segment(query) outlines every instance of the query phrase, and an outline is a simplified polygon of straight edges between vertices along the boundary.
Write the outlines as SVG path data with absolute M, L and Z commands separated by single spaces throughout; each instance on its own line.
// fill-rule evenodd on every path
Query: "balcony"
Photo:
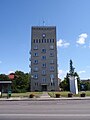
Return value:
M 31 69 L 31 64 L 29 66 Z
M 31 61 L 31 58 L 29 58 L 29 61 Z
M 29 54 L 31 54 L 31 51 L 29 51 Z

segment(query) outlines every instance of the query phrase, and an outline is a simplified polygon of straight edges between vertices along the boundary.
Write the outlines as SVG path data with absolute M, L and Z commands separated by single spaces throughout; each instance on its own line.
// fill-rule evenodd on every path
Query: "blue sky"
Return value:
M 31 26 L 42 26 L 44 20 L 46 26 L 53 26 L 53 25 L 57 27 L 57 40 L 58 60 L 58 69 L 59 77 L 63 79 L 69 69 L 69 62 L 71 58 L 73 62 L 73 66 L 75 67 L 75 71 L 77 71 L 81 79 L 85 79 L 90 78 L 90 0 L 0 0 L 0 73 L 8 74 L 12 71 L 20 70 L 24 72 L 28 72 L 30 71 L 29 66 L 29 56 L 30 58 L 29 52 L 31 47 L 30 42 L 31 44 Z

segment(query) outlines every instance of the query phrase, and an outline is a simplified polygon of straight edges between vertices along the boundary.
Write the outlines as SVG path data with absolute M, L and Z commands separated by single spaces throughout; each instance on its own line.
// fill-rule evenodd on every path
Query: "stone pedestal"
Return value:
M 78 87 L 77 80 L 74 76 L 70 76 L 69 78 L 70 88 L 70 92 L 74 94 L 78 94 Z

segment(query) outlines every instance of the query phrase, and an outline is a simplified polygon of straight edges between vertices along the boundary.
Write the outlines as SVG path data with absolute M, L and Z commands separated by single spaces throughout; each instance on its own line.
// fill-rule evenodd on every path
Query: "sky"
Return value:
M 69 68 L 70 58 L 73 62 L 73 66 L 75 67 L 75 70 L 79 75 L 81 79 L 89 79 L 90 77 L 90 0 L 0 0 L 0 74 L 9 74 L 10 72 L 14 72 L 17 70 L 30 73 L 30 69 L 29 66 L 30 62 L 29 60 L 30 56 L 29 52 L 31 48 L 31 27 L 34 26 L 43 26 L 43 21 L 45 21 L 45 26 L 56 26 L 57 32 L 57 36 L 58 66 L 58 74 L 59 78 L 64 79 L 64 78 L 69 70 Z

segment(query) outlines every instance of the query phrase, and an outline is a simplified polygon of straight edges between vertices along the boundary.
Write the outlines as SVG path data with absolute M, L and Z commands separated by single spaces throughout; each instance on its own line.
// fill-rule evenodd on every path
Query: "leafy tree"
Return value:
M 69 77 L 68 72 L 66 76 L 64 79 L 60 84 L 60 88 L 65 91 L 69 91 L 70 90 L 69 85 Z
M 29 90 L 30 86 L 30 82 L 29 75 L 28 73 L 25 73 L 21 71 L 16 71 L 15 73 L 15 77 L 12 84 L 12 92 L 17 92 L 17 93 L 21 92 L 25 92 Z
M 4 74 L 0 74 L 0 81 L 5 81 L 9 80 L 9 77 L 8 76 Z
M 60 84 L 60 88 L 65 91 L 70 91 L 69 78 L 69 74 L 67 73 L 66 77 L 64 79 Z M 78 88 L 80 91 L 80 78 L 78 74 L 77 73 L 76 71 L 74 74 L 75 77 L 77 77 Z
M 88 80 L 85 84 L 85 90 L 90 90 L 90 82 Z
M 89 90 L 90 92 L 90 82 L 89 81 L 88 81 L 81 82 L 81 85 L 84 85 L 84 90 L 87 91 Z M 82 91 L 82 88 L 81 89 Z

